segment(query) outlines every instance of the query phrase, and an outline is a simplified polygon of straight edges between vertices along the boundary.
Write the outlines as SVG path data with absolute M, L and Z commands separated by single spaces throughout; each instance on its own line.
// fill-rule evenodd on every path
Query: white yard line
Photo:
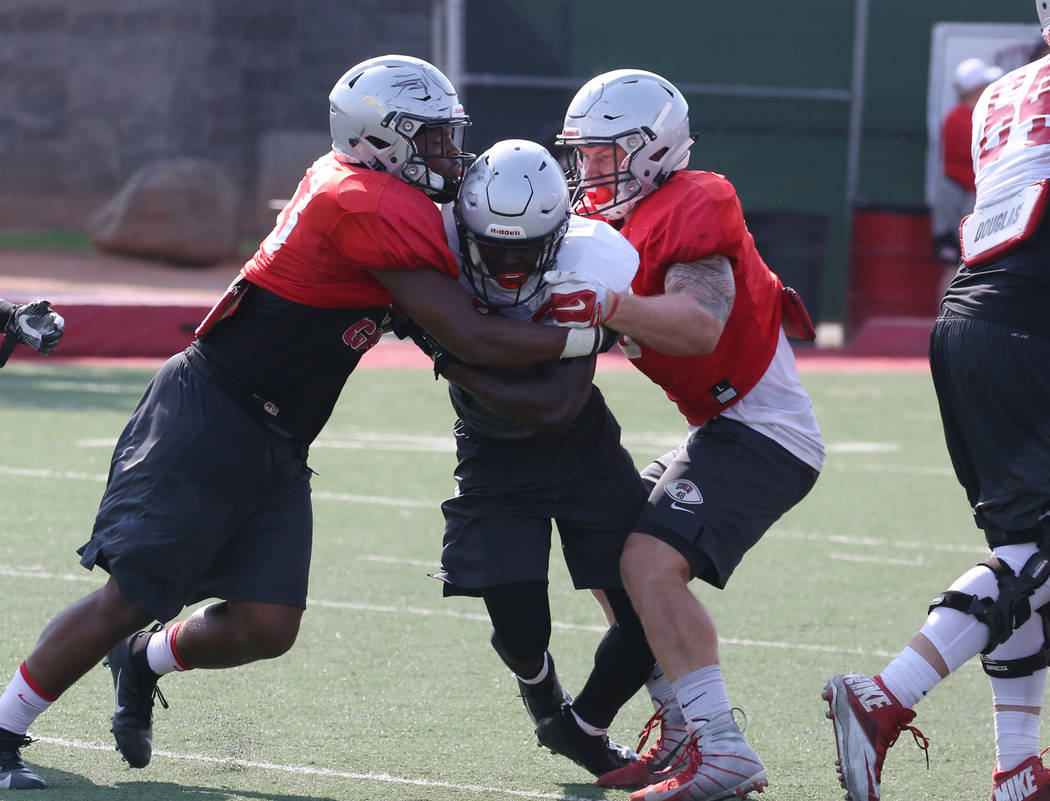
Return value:
M 212 764 L 217 766 L 255 769 L 299 775 L 305 775 L 420 787 L 448 789 L 487 796 L 497 794 L 523 798 L 550 799 L 557 801 L 594 801 L 585 797 L 563 794 L 511 789 L 503 787 L 458 784 L 441 781 L 394 776 L 388 774 L 360 773 L 325 768 L 296 765 L 285 765 L 267 762 L 193 754 L 183 754 L 162 750 L 153 750 L 153 756 L 188 762 Z M 114 745 L 61 738 L 39 737 L 40 742 L 75 749 L 111 752 Z M 236 795 L 236 791 L 224 790 L 223 795 L 229 792 Z

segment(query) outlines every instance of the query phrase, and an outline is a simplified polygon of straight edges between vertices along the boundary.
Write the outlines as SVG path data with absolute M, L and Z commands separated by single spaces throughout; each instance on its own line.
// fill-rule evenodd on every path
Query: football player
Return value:
M 551 362 L 511 373 L 452 362 L 440 363 L 458 419 L 453 427 L 457 445 L 456 494 L 441 505 L 446 521 L 440 572 L 445 594 L 482 597 L 492 623 L 491 644 L 515 677 L 540 743 L 598 776 L 625 766 L 637 758 L 632 751 L 609 741 L 607 731 L 617 711 L 637 690 L 654 667 L 639 621 L 622 587 L 618 565 L 624 541 L 644 501 L 645 491 L 629 453 L 620 445 L 620 429 L 593 382 L 595 356 Z M 637 267 L 637 252 L 617 233 L 605 224 L 570 215 L 569 189 L 559 165 L 545 148 L 527 140 L 503 140 L 479 156 L 465 175 L 456 204 L 444 207 L 447 236 L 461 263 L 461 282 L 481 313 L 549 323 L 543 272 L 554 269 L 603 272 L 611 283 L 626 291 Z M 574 700 L 563 690 L 548 648 L 552 627 L 547 589 L 552 520 L 557 526 L 563 555 L 576 589 L 603 590 L 615 619 L 596 649 L 592 673 Z
M 601 336 L 594 330 L 566 336 L 566 329 L 477 314 L 461 287 L 435 202 L 453 198 L 467 157 L 460 149 L 468 119 L 452 85 L 432 64 L 408 56 L 386 56 L 359 63 L 340 78 L 329 95 L 332 149 L 311 166 L 275 226 L 200 327 L 192 346 L 168 360 L 151 382 L 118 441 L 91 538 L 80 550 L 82 566 L 106 570 L 109 581 L 53 618 L 0 697 L 0 786 L 18 789 L 43 787 L 46 783 L 20 760 L 28 728 L 59 696 L 104 656 L 112 672 L 117 701 L 111 729 L 122 757 L 133 767 L 143 768 L 151 759 L 153 700 L 160 675 L 189 668 L 226 668 L 284 654 L 295 642 L 306 601 L 312 530 L 308 446 L 325 424 L 351 371 L 381 336 L 392 300 L 408 311 L 466 363 L 518 365 L 592 353 Z M 220 599 L 179 622 L 170 622 L 188 605 L 210 598 Z M 139 631 L 155 620 L 164 625 L 154 631 Z
M 963 264 L 948 287 L 931 334 L 930 364 L 949 456 L 992 557 L 963 574 L 933 601 L 924 624 L 908 645 L 876 676 L 849 674 L 832 677 L 824 691 L 836 736 L 840 779 L 851 801 L 877 801 L 881 794 L 881 772 L 887 750 L 906 729 L 923 748 L 928 743 L 912 725 L 915 705 L 946 677 L 978 654 L 992 685 L 996 755 L 991 798 L 1024 801 L 1050 801 L 1050 775 L 1040 759 L 1039 728 L 1050 650 L 1047 621 L 1050 610 L 1050 429 L 1047 425 L 1050 346 L 1050 226 L 1045 209 L 1050 166 L 1050 97 L 1043 91 L 1050 77 L 1050 57 L 1044 57 L 1002 76 L 985 89 L 974 107 L 971 152 L 975 173 L 976 203 L 961 227 Z M 1043 39 L 1050 43 L 1050 3 L 1036 0 Z
M 17 344 L 25 344 L 42 354 L 50 354 L 57 346 L 63 334 L 64 328 L 64 318 L 52 308 L 48 300 L 38 300 L 24 304 L 16 305 L 0 298 L 0 332 L 3 336 L 3 340 L 0 344 L 0 367 L 4 366 Z
M 622 69 L 600 75 L 587 82 L 570 102 L 558 143 L 573 149 L 577 198 L 583 212 L 614 225 L 639 252 L 640 265 L 629 292 L 614 290 L 598 278 L 561 270 L 549 272 L 551 314 L 561 323 L 579 325 L 604 324 L 624 335 L 623 347 L 635 366 L 665 390 L 684 415 L 689 434 L 683 444 L 641 471 L 650 493 L 620 558 L 624 582 L 656 658 L 672 686 L 690 736 L 676 775 L 656 773 L 646 758 L 598 781 L 605 786 L 638 787 L 633 801 L 709 801 L 760 790 L 767 784 L 765 767 L 736 725 L 719 664 L 717 635 L 713 619 L 687 586 L 693 577 L 723 589 L 743 557 L 777 519 L 809 493 L 824 462 L 823 443 L 809 397 L 801 386 L 785 329 L 796 335 L 813 336 L 800 301 L 763 262 L 749 233 L 733 185 L 721 174 L 686 169 L 692 144 L 687 103 L 675 85 L 650 71 Z

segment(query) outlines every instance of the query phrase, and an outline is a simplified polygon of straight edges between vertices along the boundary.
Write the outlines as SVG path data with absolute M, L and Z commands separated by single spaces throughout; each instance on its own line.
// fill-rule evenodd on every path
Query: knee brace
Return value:
M 1011 678 L 1027 676 L 1050 664 L 1050 647 L 1048 649 L 1047 606 L 1039 610 L 1044 622 L 1044 645 L 1038 652 L 1027 657 L 1008 660 L 991 660 L 987 655 L 1011 636 L 1014 630 L 1028 620 L 1032 612 L 1029 597 L 1050 578 L 1050 556 L 1041 546 L 1026 562 L 1017 576 L 1006 563 L 994 556 L 981 564 L 995 575 L 999 590 L 998 598 L 982 597 L 948 589 L 935 597 L 929 607 L 929 611 L 944 606 L 973 616 L 990 629 L 988 643 L 981 653 L 981 661 L 986 673 L 1001 678 Z

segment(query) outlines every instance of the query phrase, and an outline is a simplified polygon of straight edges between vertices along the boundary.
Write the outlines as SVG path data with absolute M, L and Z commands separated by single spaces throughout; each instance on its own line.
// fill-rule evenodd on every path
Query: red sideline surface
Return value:
M 799 372 L 928 372 L 928 359 L 924 356 L 875 356 L 855 355 L 844 349 L 823 349 L 800 348 L 795 351 Z M 126 366 L 156 368 L 170 355 L 183 349 L 192 340 L 184 335 L 177 345 L 161 356 L 157 355 L 108 357 L 99 354 L 83 355 L 71 353 L 67 350 L 65 340 L 51 356 L 44 357 L 24 347 L 17 348 L 10 361 L 22 361 L 42 364 L 71 363 L 89 365 L 110 365 L 116 363 Z M 412 344 L 385 337 L 381 342 L 365 355 L 357 370 L 407 369 L 431 370 L 431 360 Z M 597 371 L 612 371 L 633 369 L 628 359 L 616 350 L 598 357 Z
M 157 364 L 186 347 L 192 340 L 194 331 L 221 292 L 169 298 L 170 303 L 143 302 L 141 298 L 123 298 L 124 302 L 104 303 L 95 298 L 55 297 L 55 304 L 66 319 L 64 338 L 52 357 L 43 357 L 27 348 L 16 348 L 11 361 L 49 360 L 143 360 L 147 364 Z M 801 371 L 922 371 L 928 369 L 926 351 L 932 320 L 920 318 L 871 318 L 861 329 L 846 348 L 820 349 L 806 345 L 796 346 L 796 357 Z M 413 344 L 399 341 L 388 335 L 362 359 L 360 369 L 429 368 L 429 360 Z M 630 369 L 630 362 L 617 350 L 599 356 L 599 369 Z

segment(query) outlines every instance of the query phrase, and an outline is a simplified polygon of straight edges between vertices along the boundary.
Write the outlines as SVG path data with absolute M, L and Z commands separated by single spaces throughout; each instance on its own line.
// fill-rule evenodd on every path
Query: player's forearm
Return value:
M 565 393 L 554 391 L 554 383 L 547 377 L 531 372 L 526 375 L 514 375 L 456 363 L 442 373 L 451 382 L 457 385 L 487 407 L 510 420 L 535 429 L 556 432 L 566 430 L 579 413 L 582 405 Z
M 613 316 L 606 321 L 607 326 L 662 353 L 673 355 L 705 355 L 711 353 L 717 345 L 724 328 L 724 323 L 701 307 L 691 295 L 675 293 L 652 296 L 640 296 L 632 294 L 622 294 Z

